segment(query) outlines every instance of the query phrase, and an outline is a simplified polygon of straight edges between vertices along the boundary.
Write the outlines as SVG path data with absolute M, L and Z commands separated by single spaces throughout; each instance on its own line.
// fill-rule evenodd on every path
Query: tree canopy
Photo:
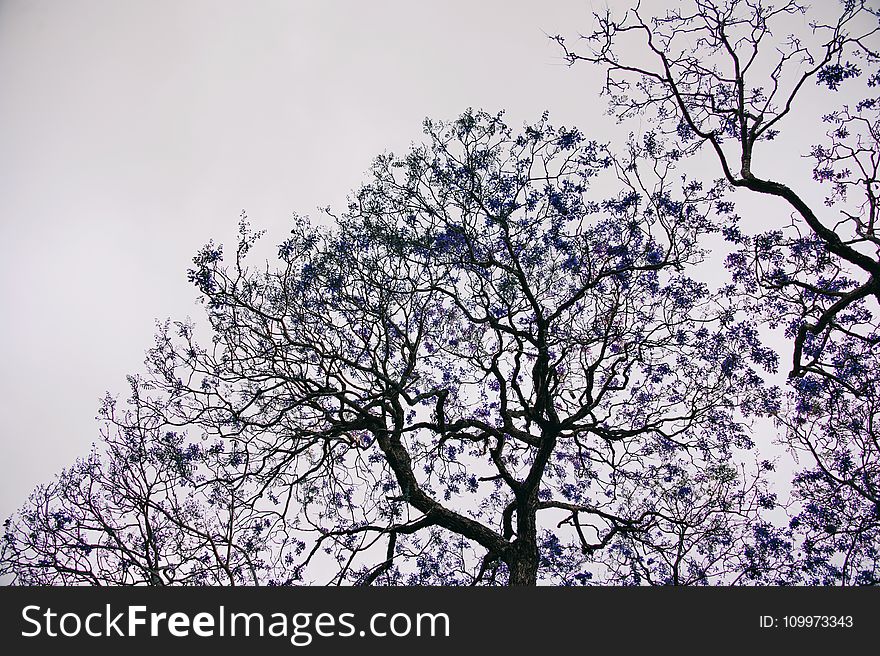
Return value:
M 793 480 L 799 510 L 791 520 L 790 529 L 801 534 L 802 558 L 810 582 L 876 582 L 880 522 L 880 450 L 877 438 L 878 341 L 877 304 L 880 299 L 880 241 L 877 234 L 880 119 L 878 35 L 878 8 L 863 0 L 846 0 L 816 12 L 794 0 L 773 5 L 736 0 L 696 0 L 686 8 L 648 19 L 635 8 L 618 17 L 609 12 L 596 18 L 596 30 L 582 37 L 583 53 L 556 37 L 570 63 L 590 62 L 606 70 L 604 89 L 610 99 L 610 112 L 622 120 L 649 114 L 660 133 L 671 136 L 689 154 L 708 147 L 725 179 L 736 189 L 781 199 L 791 211 L 791 220 L 760 234 L 744 234 L 734 222 L 725 227 L 725 237 L 737 247 L 726 262 L 742 296 L 751 299 L 751 312 L 770 328 L 780 327 L 791 342 L 790 382 L 784 409 L 776 418 L 782 441 L 796 457 L 813 463 Z M 827 128 L 802 155 L 812 161 L 812 180 L 777 180 L 779 159 L 771 142 L 791 125 L 793 116 L 811 111 L 804 103 L 813 86 L 829 90 L 816 114 Z M 811 181 L 826 188 L 824 203 L 815 203 Z M 847 87 L 851 101 L 835 106 L 834 94 Z M 809 31 L 798 30 L 798 21 L 809 20 Z
M 190 273 L 211 324 L 210 344 L 199 343 L 192 323 L 164 323 L 125 404 L 108 395 L 102 409 L 103 447 L 33 494 L 28 504 L 6 524 L 0 567 L 20 584 L 359 584 L 412 585 L 876 583 L 880 517 L 877 401 L 877 147 L 879 98 L 828 113 L 829 141 L 812 149 L 816 181 L 831 188 L 827 204 L 813 208 L 793 186 L 761 177 L 757 144 L 773 140 L 811 79 L 833 90 L 852 81 L 875 87 L 877 14 L 863 2 L 845 2 L 837 22 L 813 26 L 819 50 L 773 26 L 804 9 L 792 1 L 775 8 L 756 3 L 695 1 L 692 13 L 676 10 L 647 21 L 634 9 L 620 19 L 600 14 L 584 55 L 557 36 L 569 60 L 604 65 L 611 111 L 623 120 L 650 113 L 656 127 L 617 146 L 542 119 L 514 131 L 501 115 L 469 110 L 453 121 L 425 121 L 423 144 L 379 157 L 344 211 L 315 222 L 299 217 L 271 265 L 252 256 L 261 237 L 243 217 L 233 254 L 210 242 L 196 256 Z M 785 228 L 749 235 L 732 202 L 734 189 L 777 196 L 789 204 L 794 214 Z M 786 390 L 772 384 L 780 359 L 765 337 L 776 326 L 784 330 L 793 351 Z M 730 281 L 715 287 L 704 279 L 711 246 L 724 238 Z M 706 145 L 719 165 L 716 180 L 689 177 L 685 166 Z M 792 453 L 807 461 L 782 499 L 777 460 Z M 642 54 L 618 44 L 634 36 L 642 40 Z M 785 451 L 758 433 L 771 425 Z

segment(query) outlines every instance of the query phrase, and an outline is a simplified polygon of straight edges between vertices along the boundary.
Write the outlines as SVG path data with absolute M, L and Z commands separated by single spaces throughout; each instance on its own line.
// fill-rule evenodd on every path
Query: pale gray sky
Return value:
M 196 249 L 209 238 L 230 242 L 242 208 L 274 244 L 283 240 L 291 212 L 310 213 L 318 205 L 339 205 L 361 180 L 372 158 L 387 148 L 401 150 L 420 137 L 423 117 L 452 118 L 469 106 L 506 110 L 514 126 L 550 108 L 555 123 L 586 126 L 603 112 L 592 88 L 567 66 L 546 36 L 587 22 L 590 3 L 580 0 L 546 2 L 500 0 L 425 2 L 408 0 L 334 1 L 0 0 L 0 406 L 3 464 L 0 479 L 0 516 L 5 517 L 24 501 L 31 488 L 86 453 L 97 436 L 96 410 L 105 390 L 126 394 L 125 374 L 140 370 L 158 318 L 199 315 L 185 272 Z
M 125 374 L 139 371 L 157 319 L 200 315 L 185 272 L 196 249 L 210 238 L 230 243 L 242 208 L 273 244 L 283 240 L 291 212 L 313 213 L 316 206 L 341 206 L 376 154 L 388 149 L 402 150 L 419 137 L 424 116 L 450 120 L 468 106 L 507 110 L 511 125 L 535 119 L 547 108 L 555 124 L 575 125 L 603 140 L 613 126 L 598 95 L 599 74 L 585 65 L 570 70 L 545 35 L 589 30 L 591 6 L 600 0 L 432 0 L 284 0 L 0 0 L 0 407 L 3 460 L 0 482 L 0 518 L 19 508 L 32 488 L 86 453 L 97 436 L 96 409 L 105 391 L 126 395 Z

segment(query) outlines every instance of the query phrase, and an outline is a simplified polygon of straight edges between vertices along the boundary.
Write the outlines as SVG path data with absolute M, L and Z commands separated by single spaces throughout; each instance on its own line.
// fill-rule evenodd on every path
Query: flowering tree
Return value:
M 497 116 L 470 111 L 451 123 L 425 122 L 426 143 L 401 156 L 386 154 L 376 159 L 369 181 L 353 195 L 348 210 L 321 228 L 299 219 L 272 266 L 252 266 L 250 256 L 258 237 L 243 220 L 240 241 L 231 261 L 211 243 L 198 254 L 189 277 L 202 294 L 214 335 L 209 349 L 197 344 L 190 325 L 163 326 L 125 413 L 110 404 L 103 415 L 119 435 L 191 436 L 173 452 L 193 455 L 187 480 L 194 491 L 221 490 L 238 507 L 216 531 L 188 518 L 175 524 L 202 554 L 222 532 L 239 565 L 229 574 L 229 558 L 209 555 L 205 569 L 217 580 L 251 577 L 262 583 L 322 582 L 368 584 L 702 583 L 753 580 L 776 567 L 760 549 L 745 553 L 775 502 L 764 479 L 771 463 L 755 464 L 749 418 L 778 411 L 778 390 L 765 386 L 759 372 L 776 368 L 776 355 L 759 343 L 757 328 L 738 312 L 724 290 L 713 290 L 689 275 L 704 259 L 703 239 L 717 231 L 724 183 L 707 186 L 674 173 L 681 151 L 655 136 L 630 142 L 622 157 L 575 130 L 551 127 L 546 118 L 516 134 Z M 22 571 L 19 524 L 6 533 L 14 547 L 10 569 Z M 52 573 L 66 582 L 68 574 L 56 566 Z
M 658 129 L 689 155 L 707 146 L 727 182 L 735 188 L 783 200 L 793 213 L 790 223 L 758 235 L 744 235 L 733 220 L 723 230 L 735 247 L 727 262 L 742 296 L 752 300 L 751 311 L 771 328 L 782 326 L 792 345 L 789 394 L 777 422 L 792 453 L 814 463 L 795 478 L 795 496 L 801 503 L 783 539 L 796 539 L 807 582 L 877 583 L 877 545 L 880 538 L 880 449 L 877 442 L 876 395 L 879 374 L 877 304 L 880 299 L 880 236 L 877 232 L 880 101 L 873 90 L 880 81 L 877 66 L 878 9 L 863 0 L 845 0 L 832 19 L 814 16 L 805 35 L 793 19 L 809 12 L 795 0 L 773 5 L 742 0 L 696 0 L 688 6 L 649 19 L 633 8 L 620 17 L 597 15 L 597 30 L 585 36 L 583 53 L 556 37 L 571 63 L 587 61 L 604 67 L 611 112 L 623 120 L 648 112 Z M 766 177 L 771 142 L 794 114 L 809 111 L 802 103 L 810 85 L 836 90 L 863 84 L 856 101 L 820 114 L 828 129 L 825 139 L 810 149 L 814 180 L 829 189 L 824 205 L 812 203 L 806 185 Z
M 0 572 L 13 576 L 13 583 L 24 585 L 228 585 L 260 583 L 271 566 L 272 535 L 262 514 L 249 503 L 243 483 L 216 470 L 208 480 L 203 472 L 209 464 L 217 466 L 222 444 L 207 447 L 187 441 L 184 434 L 171 430 L 162 430 L 145 419 L 140 425 L 129 429 L 108 431 L 102 435 L 102 451 L 95 446 L 89 456 L 61 472 L 54 482 L 38 487 L 18 515 L 6 521 Z M 115 404 L 109 397 L 102 410 L 110 423 L 114 420 Z

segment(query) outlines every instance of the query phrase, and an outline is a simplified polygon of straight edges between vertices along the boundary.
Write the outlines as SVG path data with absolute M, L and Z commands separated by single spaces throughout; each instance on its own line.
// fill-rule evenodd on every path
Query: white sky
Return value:
M 347 193 L 361 182 L 372 158 L 385 149 L 402 150 L 421 136 L 422 118 L 452 119 L 468 106 L 507 110 L 511 125 L 538 118 L 548 108 L 554 124 L 574 125 L 603 140 L 614 123 L 604 115 L 597 72 L 584 65 L 569 69 L 546 35 L 589 30 L 592 0 L 452 0 L 248 1 L 209 0 L 0 0 L 0 403 L 2 459 L 0 518 L 19 508 L 32 488 L 85 454 L 97 436 L 96 410 L 105 391 L 126 396 L 125 374 L 140 371 L 157 319 L 197 317 L 196 293 L 185 277 L 193 254 L 207 239 L 230 243 L 242 208 L 273 244 L 283 240 L 291 212 L 314 213 L 315 206 L 341 206 Z
M 409 0 L 334 1 L 0 0 L 0 403 L 0 443 L 3 447 L 0 518 L 21 505 L 32 488 L 86 453 L 97 436 L 96 410 L 105 391 L 126 395 L 125 374 L 140 370 L 157 318 L 199 316 L 185 272 L 196 249 L 210 238 L 230 243 L 242 208 L 273 244 L 282 241 L 291 212 L 314 213 L 315 206 L 340 205 L 361 180 L 373 157 L 386 149 L 402 150 L 420 137 L 423 117 L 452 119 L 469 106 L 506 110 L 513 126 L 550 108 L 555 123 L 586 125 L 603 111 L 582 77 L 567 67 L 545 35 L 587 22 L 590 3 L 574 0 L 546 3 L 503 0 L 416 2 Z

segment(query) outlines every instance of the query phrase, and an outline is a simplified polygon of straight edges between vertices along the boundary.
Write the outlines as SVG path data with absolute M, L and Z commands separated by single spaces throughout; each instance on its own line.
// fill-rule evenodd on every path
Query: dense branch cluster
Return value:
M 623 119 L 645 112 L 654 117 L 658 131 L 673 136 L 687 153 L 709 146 L 726 180 L 736 188 L 780 198 L 792 211 L 791 220 L 765 233 L 746 235 L 732 222 L 724 228 L 725 236 L 735 247 L 727 263 L 741 295 L 752 300 L 752 311 L 768 328 L 782 327 L 793 348 L 789 390 L 783 410 L 776 418 L 782 441 L 801 462 L 814 463 L 794 479 L 795 497 L 801 510 L 792 519 L 789 533 L 800 532 L 801 558 L 808 583 L 876 583 L 880 514 L 880 448 L 878 444 L 875 393 L 878 386 L 878 303 L 880 296 L 880 236 L 877 231 L 880 110 L 878 61 L 878 8 L 863 0 L 839 2 L 836 16 L 811 18 L 809 34 L 792 34 L 797 18 L 810 14 L 807 8 L 792 0 L 773 6 L 761 2 L 696 0 L 691 11 L 670 10 L 663 16 L 646 20 L 636 8 L 619 20 L 611 15 L 597 16 L 597 31 L 584 37 L 589 52 L 580 54 L 557 38 L 570 62 L 588 61 L 604 67 L 611 112 Z M 758 173 L 762 161 L 771 162 L 772 145 L 760 145 L 779 134 L 792 112 L 806 112 L 803 102 L 811 84 L 837 93 L 849 87 L 851 102 L 819 114 L 828 131 L 805 155 L 813 161 L 813 180 L 828 189 L 824 204 L 811 204 L 803 182 L 779 182 Z M 646 59 L 631 58 L 625 44 L 639 38 Z

